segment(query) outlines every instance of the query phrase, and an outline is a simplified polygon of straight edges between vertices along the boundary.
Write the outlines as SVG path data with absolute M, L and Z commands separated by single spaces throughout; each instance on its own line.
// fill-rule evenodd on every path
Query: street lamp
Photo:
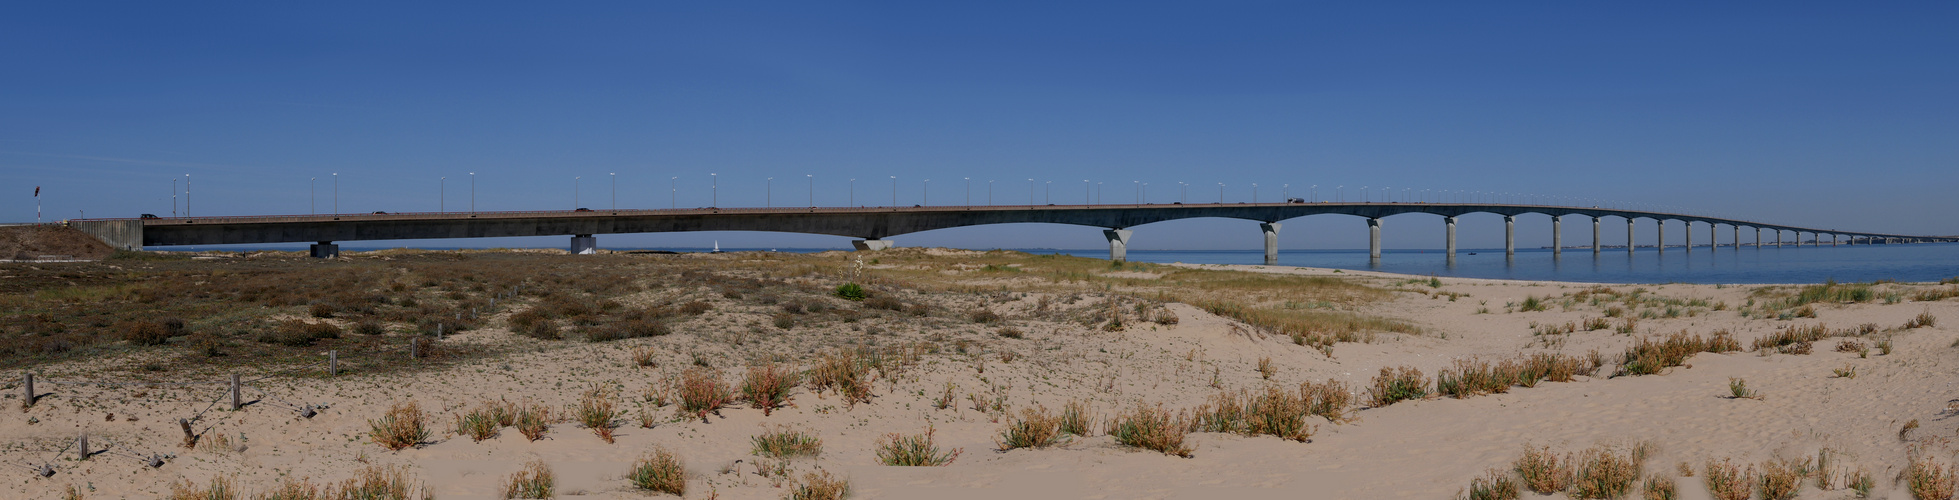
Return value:
M 1317 196 L 1317 185 L 1311 185 L 1310 190 L 1311 202 L 1318 203 Z
M 1220 195 L 1219 199 L 1218 204 L 1224 204 L 1224 193 L 1225 183 L 1218 183 Z
M 1045 181 L 1043 189 L 1043 200 L 1044 204 L 1050 205 L 1052 204 L 1051 197 L 1051 187 L 1052 181 Z
M 471 195 L 470 210 L 473 215 L 476 210 L 474 205 L 475 201 L 476 184 L 475 181 L 476 177 L 474 172 L 470 172 L 471 184 Z
M 611 209 L 616 211 L 616 173 L 609 173 L 612 186 L 611 187 Z
M 1370 191 L 1368 186 L 1364 186 L 1359 190 L 1363 193 L 1363 198 L 1362 202 L 1365 203 L 1369 201 L 1369 196 Z
M 1289 188 L 1289 184 L 1282 184 L 1282 202 L 1290 202 Z
M 892 202 L 890 206 L 894 208 L 898 207 L 897 196 L 897 187 L 896 176 L 889 176 L 892 181 Z
M 1258 187 L 1257 183 L 1250 183 L 1253 191 L 1252 203 L 1257 204 L 1257 194 L 1258 192 L 1257 187 Z
M 184 203 L 184 217 L 190 217 L 192 213 L 190 207 L 191 203 L 191 199 L 190 195 L 191 191 L 191 183 L 190 174 L 185 174 Z
M 670 209 L 677 209 L 677 176 L 670 177 Z
M 711 208 L 718 208 L 718 173 L 710 173 L 711 181 Z
M 1035 188 L 1034 179 L 1028 178 L 1029 186 L 1029 207 L 1035 205 Z
M 966 193 L 965 206 L 971 207 L 970 199 L 971 195 L 971 188 L 970 177 L 964 178 L 966 186 Z
M 333 209 L 335 215 L 339 215 L 339 212 L 337 202 L 337 173 L 332 173 L 333 187 Z M 188 199 L 186 204 L 188 213 Z M 187 193 L 188 191 L 188 181 L 187 183 Z
M 987 184 L 988 188 L 988 195 L 987 197 L 988 205 L 991 206 L 994 204 L 993 199 L 993 188 L 994 180 L 989 180 Z
M 922 206 L 929 206 L 929 179 L 924 179 L 922 183 Z
M 579 192 L 579 182 L 582 176 L 574 176 L 574 209 L 578 208 Z
M 315 184 L 318 177 L 309 178 L 309 214 L 317 215 L 316 204 L 316 193 Z M 173 217 L 176 216 L 175 181 L 173 178 Z
M 1090 191 L 1090 180 L 1084 180 L 1084 205 L 1088 205 L 1095 201 L 1091 198 Z
M 856 206 L 854 199 L 854 185 L 855 179 L 853 178 L 849 180 L 849 206 Z
M 1181 181 L 1177 181 L 1180 186 L 1180 191 L 1179 204 L 1187 202 L 1187 193 L 1188 183 Z
M 773 177 L 767 177 L 765 180 L 765 207 L 772 207 L 772 181 Z
M 446 176 L 442 176 L 439 181 L 439 213 L 446 213 Z
M 808 182 L 809 196 L 810 207 L 815 209 L 816 205 L 814 202 L 813 178 L 813 174 L 806 174 L 806 178 Z

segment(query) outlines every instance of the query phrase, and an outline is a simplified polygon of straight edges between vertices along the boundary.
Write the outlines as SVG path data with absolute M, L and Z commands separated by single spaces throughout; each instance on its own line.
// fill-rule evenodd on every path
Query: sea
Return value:
M 1371 260 L 1365 250 L 1281 250 L 1276 265 L 1375 271 L 1424 276 L 1626 284 L 1690 283 L 1707 284 L 1768 284 L 1890 281 L 1907 282 L 1934 282 L 1959 277 L 1959 243 L 1923 243 L 1919 244 L 1756 247 L 1751 245 L 1695 248 L 1669 247 L 1662 252 L 1652 247 L 1640 247 L 1629 253 L 1624 247 L 1606 249 L 1594 255 L 1589 248 L 1569 248 L 1558 254 L 1547 248 L 1518 249 L 1514 256 L 1506 257 L 1502 249 L 1459 249 L 1453 261 L 1442 250 L 1414 249 L 1385 249 L 1380 260 Z M 1129 250 L 1126 257 L 1133 262 L 1265 265 L 1261 250 Z M 1108 249 L 1014 249 L 1034 254 L 1059 254 L 1108 259 Z M 843 248 L 723 248 L 722 251 L 772 251 L 802 253 L 848 250 Z M 649 248 L 620 250 L 675 252 L 708 252 L 708 248 Z M 237 247 L 173 247 L 168 250 L 250 250 Z M 343 245 L 342 251 L 370 250 L 390 247 L 359 247 Z M 284 246 L 264 249 L 296 250 Z

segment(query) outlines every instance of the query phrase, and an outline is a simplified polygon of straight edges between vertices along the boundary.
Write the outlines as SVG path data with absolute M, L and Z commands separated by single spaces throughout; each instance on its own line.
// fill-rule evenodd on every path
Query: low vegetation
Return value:
M 934 439 L 935 429 L 929 427 L 923 434 L 907 435 L 895 433 L 887 434 L 879 440 L 876 446 L 876 454 L 880 463 L 889 466 L 941 466 L 950 465 L 964 450 L 955 448 L 949 451 L 942 451 L 936 444 Z
M 525 463 L 524 467 L 505 479 L 502 495 L 502 499 L 546 499 L 555 497 L 555 475 L 548 465 L 539 459 Z
M 1184 442 L 1190 425 L 1187 419 L 1172 416 L 1170 412 L 1160 406 L 1139 405 L 1129 411 L 1118 415 L 1107 425 L 1109 435 L 1122 445 L 1151 450 L 1174 456 L 1190 457 L 1193 449 Z
M 393 405 L 381 418 L 369 420 L 369 439 L 375 443 L 395 451 L 418 445 L 428 440 L 431 431 L 426 427 L 426 415 L 414 401 Z
M 676 455 L 663 448 L 656 448 L 636 461 L 625 475 L 626 479 L 634 488 L 645 491 L 684 496 L 687 488 L 687 478 L 684 465 Z

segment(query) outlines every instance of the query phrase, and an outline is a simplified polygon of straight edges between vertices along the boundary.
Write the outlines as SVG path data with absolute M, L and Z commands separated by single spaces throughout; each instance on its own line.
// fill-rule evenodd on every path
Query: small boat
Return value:
M 719 248 L 718 244 L 718 240 L 715 240 L 714 243 L 711 253 L 721 253 L 721 250 Z

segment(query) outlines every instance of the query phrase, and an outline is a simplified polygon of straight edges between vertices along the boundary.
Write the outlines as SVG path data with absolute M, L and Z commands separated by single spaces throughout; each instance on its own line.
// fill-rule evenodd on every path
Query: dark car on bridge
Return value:
M 159 219 L 160 217 L 154 214 L 145 213 L 140 215 L 140 219 Z
M 576 207 L 575 212 L 591 212 L 594 211 L 588 208 L 577 208 Z

